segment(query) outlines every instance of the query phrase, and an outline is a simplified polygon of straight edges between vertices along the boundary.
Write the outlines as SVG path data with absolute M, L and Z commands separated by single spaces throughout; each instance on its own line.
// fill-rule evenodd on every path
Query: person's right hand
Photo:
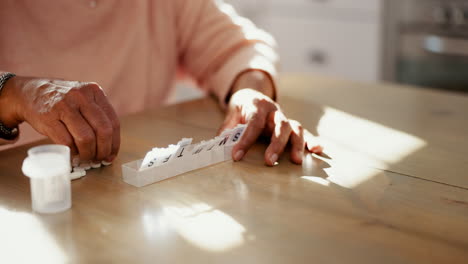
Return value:
M 73 165 L 88 163 L 112 162 L 119 150 L 120 144 L 120 126 L 118 118 L 101 87 L 95 83 L 34 78 L 16 76 L 8 80 L 1 94 L 9 99 L 5 101 L 10 105 L 10 116 L 4 117 L 9 125 L 16 125 L 26 120 L 30 125 L 40 133 L 50 138 L 55 143 L 70 146 Z

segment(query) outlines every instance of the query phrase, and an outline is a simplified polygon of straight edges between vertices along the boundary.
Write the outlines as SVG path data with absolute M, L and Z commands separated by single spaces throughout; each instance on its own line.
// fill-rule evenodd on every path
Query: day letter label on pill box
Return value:
M 154 148 L 145 155 L 140 167 L 140 171 L 158 167 L 163 165 L 166 166 L 165 171 L 171 171 L 171 166 L 175 166 L 174 170 L 180 170 L 181 166 L 187 168 L 198 168 L 210 165 L 224 160 L 224 150 L 226 147 L 230 147 L 238 142 L 244 133 L 246 125 L 244 124 L 240 124 L 232 129 L 228 129 L 222 132 L 221 135 L 212 139 L 195 144 L 192 144 L 192 138 L 183 138 L 175 145 L 170 145 L 165 148 Z M 221 157 L 212 157 L 212 155 L 218 155 Z M 179 160 L 185 164 L 180 164 Z

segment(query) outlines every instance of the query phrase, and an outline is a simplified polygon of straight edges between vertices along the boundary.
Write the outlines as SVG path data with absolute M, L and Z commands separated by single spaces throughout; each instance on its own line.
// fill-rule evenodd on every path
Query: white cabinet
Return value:
M 269 4 L 279 6 L 284 8 L 285 6 L 290 7 L 294 7 L 304 9 L 317 9 L 321 10 L 324 9 L 347 10 L 351 10 L 355 13 L 363 13 L 374 14 L 379 12 L 380 8 L 380 1 L 376 0 L 265 0 L 261 2 L 269 2 Z
M 281 65 L 283 71 L 294 72 L 310 72 L 328 75 L 338 76 L 350 79 L 369 81 L 376 81 L 378 74 L 379 51 L 376 42 L 378 38 L 378 28 L 376 24 L 362 23 L 347 23 L 342 21 L 296 18 L 272 18 L 265 21 L 266 30 L 273 34 L 276 38 L 279 44 L 279 52 L 281 55 Z
M 307 72 L 340 77 L 363 81 L 375 81 L 380 79 L 381 73 L 381 18 L 382 0 L 228 0 L 240 13 L 251 19 L 260 27 L 271 33 L 278 41 L 283 72 Z

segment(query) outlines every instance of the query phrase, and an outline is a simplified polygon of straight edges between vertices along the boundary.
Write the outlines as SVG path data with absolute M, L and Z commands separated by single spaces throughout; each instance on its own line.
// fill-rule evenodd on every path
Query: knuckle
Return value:
M 302 125 L 302 124 L 295 120 L 290 120 L 290 122 L 291 126 L 296 134 L 301 135 L 304 133 L 304 129 Z
M 74 146 L 74 143 L 72 139 L 67 137 L 68 138 L 63 138 L 61 143 L 71 148 Z
M 262 98 L 255 98 L 253 102 L 254 104 L 255 105 L 259 107 L 260 108 L 265 108 L 271 105 L 271 100 L 270 102 L 269 98 L 265 97 L 260 97 Z
M 291 130 L 292 129 L 288 121 L 286 120 L 281 120 L 279 124 L 278 125 L 280 129 L 281 132 L 284 133 L 285 133 Z
M 279 125 L 282 127 L 285 127 L 290 126 L 290 122 L 286 119 L 282 119 L 279 121 Z
M 259 104 L 261 99 L 260 98 L 256 98 L 253 100 L 253 104 L 258 105 Z
M 270 103 L 267 99 L 262 97 L 263 98 L 259 98 L 258 101 L 259 104 L 262 105 L 270 104 Z
M 66 116 L 71 115 L 74 111 L 74 105 L 65 101 L 59 101 L 52 109 L 52 111 L 55 112 L 55 113 L 60 120 L 64 120 Z
M 84 87 L 86 89 L 88 89 L 94 92 L 102 92 L 102 89 L 100 85 L 94 82 L 88 82 L 90 83 L 86 83 Z
M 121 126 L 120 122 L 117 118 L 116 120 L 112 121 L 112 126 L 113 130 L 117 131 L 120 130 Z
M 58 131 L 58 127 L 56 126 L 51 125 L 50 128 L 50 130 L 44 130 L 46 131 L 45 134 L 51 138 L 54 142 L 54 143 L 61 144 L 71 147 L 74 143 L 71 137 L 70 137 L 63 133 L 59 132 L 51 132 L 54 131 Z
M 71 89 L 70 90 L 66 95 L 65 98 L 68 102 L 73 103 L 77 103 L 75 102 L 80 101 L 87 98 L 83 90 L 79 87 L 75 87 Z
M 67 102 L 65 100 L 61 100 L 57 102 L 52 108 L 53 111 L 61 111 L 59 112 L 65 111 L 69 111 L 71 109 L 71 105 Z
M 113 129 L 109 126 L 103 126 L 97 131 L 99 132 L 99 136 L 104 139 L 109 138 L 111 137 L 113 133 Z
M 289 121 L 292 127 L 293 126 L 298 128 L 302 128 L 302 126 L 297 120 L 289 119 Z
M 76 96 L 82 93 L 82 91 L 81 87 L 74 85 L 76 86 L 74 86 L 67 92 L 67 96 Z
M 257 99 L 257 106 L 261 108 L 270 109 L 273 104 L 270 98 L 266 96 L 263 96 Z
M 77 140 L 79 144 L 86 145 L 92 145 L 90 144 L 94 143 L 94 136 L 89 133 L 85 133 L 81 135 L 80 136 L 80 137 L 75 140 Z
M 255 130 L 263 130 L 265 126 L 265 123 L 260 121 L 261 120 L 256 119 L 256 120 L 250 123 L 250 126 Z

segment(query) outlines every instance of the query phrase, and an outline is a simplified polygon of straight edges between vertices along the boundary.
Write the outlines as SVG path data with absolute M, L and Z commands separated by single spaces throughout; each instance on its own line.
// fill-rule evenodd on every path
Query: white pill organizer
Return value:
M 207 141 L 203 141 L 196 144 L 191 144 L 192 138 L 184 138 L 175 145 L 170 145 L 166 148 L 154 148 L 146 154 L 144 159 L 133 161 L 122 165 L 122 173 L 124 182 L 137 187 L 142 187 L 154 183 L 197 169 L 205 167 L 232 159 L 232 152 L 233 146 L 241 139 L 247 125 L 241 124 L 234 128 L 226 130 L 219 136 Z

